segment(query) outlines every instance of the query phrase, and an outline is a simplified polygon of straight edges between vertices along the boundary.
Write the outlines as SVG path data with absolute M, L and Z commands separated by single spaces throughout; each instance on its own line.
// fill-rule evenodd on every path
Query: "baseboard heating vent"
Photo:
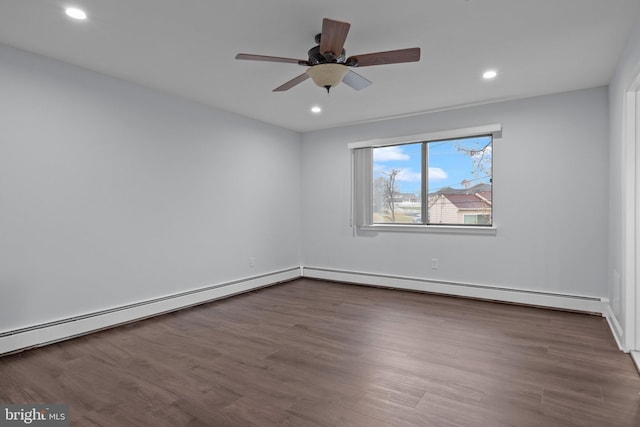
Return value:
M 331 269 L 305 266 L 303 270 L 303 277 L 331 280 L 362 285 L 366 285 L 449 295 L 529 305 L 599 314 L 603 315 L 608 301 L 604 298 L 582 295 L 557 293 L 537 290 L 512 288 L 501 286 L 459 282 L 373 273 Z

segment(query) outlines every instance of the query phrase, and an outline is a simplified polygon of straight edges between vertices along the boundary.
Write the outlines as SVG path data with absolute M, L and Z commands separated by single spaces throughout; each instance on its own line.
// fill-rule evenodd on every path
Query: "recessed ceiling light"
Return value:
M 496 77 L 497 75 L 497 71 L 493 70 L 489 70 L 485 72 L 484 71 L 483 78 L 486 79 L 492 79 Z
M 74 19 L 80 20 L 84 20 L 88 18 L 86 12 L 81 9 L 73 7 L 70 7 L 65 9 L 65 11 L 66 15 Z
M 316 105 L 315 105 L 311 107 L 310 111 L 314 114 L 320 114 L 322 112 L 322 108 L 320 106 Z

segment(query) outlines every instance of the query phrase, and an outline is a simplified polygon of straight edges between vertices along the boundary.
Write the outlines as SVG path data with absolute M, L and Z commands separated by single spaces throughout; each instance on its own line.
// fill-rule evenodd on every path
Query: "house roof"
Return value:
M 459 209 L 471 210 L 486 209 L 492 204 L 492 188 L 491 184 L 485 183 L 481 183 L 472 187 L 464 189 L 456 189 L 448 187 L 442 188 L 435 193 L 435 195 L 445 197 Z
M 482 191 L 476 193 L 478 196 L 490 202 L 492 202 L 492 191 Z
M 490 201 L 489 203 L 481 198 L 478 194 L 474 193 L 472 194 L 443 194 L 447 199 L 459 209 L 463 209 L 466 210 L 471 209 L 475 210 L 482 209 L 487 209 L 490 205 Z
M 438 190 L 435 194 L 468 194 L 481 193 L 479 194 L 486 193 L 491 193 L 492 189 L 491 184 L 485 183 L 481 183 L 469 188 L 456 189 L 449 187 L 444 187 Z

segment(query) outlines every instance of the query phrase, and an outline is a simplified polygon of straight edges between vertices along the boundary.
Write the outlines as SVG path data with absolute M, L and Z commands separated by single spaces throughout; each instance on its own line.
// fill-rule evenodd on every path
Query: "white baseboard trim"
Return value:
M 301 277 L 301 270 L 299 266 L 293 268 L 209 286 L 189 291 L 101 311 L 42 324 L 0 333 L 0 356 L 65 340 L 100 330 L 182 309 L 283 282 Z
M 630 354 L 638 372 L 640 373 L 640 352 L 638 351 L 631 351 Z
M 493 286 L 359 272 L 312 267 L 293 267 L 293 268 L 209 286 L 185 292 L 65 319 L 8 331 L 0 332 L 0 356 L 50 344 L 116 326 L 178 310 L 303 277 L 340 282 L 466 297 L 601 314 L 607 318 L 615 338 L 620 347 L 621 328 L 606 299 L 595 297 L 553 293 Z M 633 355 L 635 363 L 640 367 L 640 354 Z
M 623 336 L 623 330 L 611 306 L 607 302 L 604 315 L 606 318 L 617 345 L 621 351 L 629 351 L 622 345 L 624 337 Z
M 303 277 L 328 280 L 349 283 L 441 294 L 505 302 L 592 313 L 605 314 L 605 308 L 608 304 L 608 300 L 604 298 L 587 296 L 555 293 L 484 285 L 468 283 L 461 283 L 418 278 L 348 271 L 305 266 L 302 270 Z

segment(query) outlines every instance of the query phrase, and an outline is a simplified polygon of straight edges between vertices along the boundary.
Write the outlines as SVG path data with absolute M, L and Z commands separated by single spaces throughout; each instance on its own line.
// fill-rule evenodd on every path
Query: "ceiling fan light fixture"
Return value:
M 328 93 L 330 89 L 340 83 L 348 71 L 348 67 L 342 64 L 332 63 L 328 63 L 326 64 L 319 64 L 311 67 L 306 70 L 306 74 L 310 77 L 317 86 L 325 88 Z

